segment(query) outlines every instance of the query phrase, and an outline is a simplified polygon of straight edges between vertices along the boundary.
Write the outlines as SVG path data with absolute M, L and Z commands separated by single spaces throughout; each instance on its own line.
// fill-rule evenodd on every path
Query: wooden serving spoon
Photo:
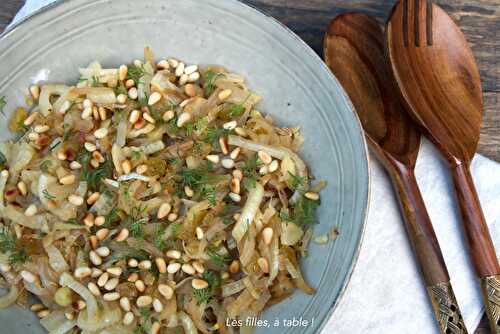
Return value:
M 414 170 L 419 148 L 421 136 L 406 114 L 394 81 L 388 64 L 384 55 L 384 34 L 377 22 L 367 15 L 356 13 L 347 13 L 339 16 L 332 21 L 326 34 L 324 49 L 326 63 L 337 77 L 350 97 L 360 118 L 368 143 L 390 175 L 399 198 L 402 211 L 404 215 L 407 231 L 422 272 L 441 333 L 467 333 L 450 282 L 450 278 L 433 228 L 415 179 Z
M 387 46 L 392 67 L 396 80 L 412 115 L 448 161 L 452 174 L 473 264 L 480 279 L 487 313 L 493 333 L 500 333 L 500 267 L 474 185 L 470 170 L 470 163 L 475 153 L 479 138 L 483 107 L 481 85 L 478 69 L 471 50 L 459 28 L 441 8 L 430 1 L 422 0 L 403 0 L 396 4 L 387 25 Z

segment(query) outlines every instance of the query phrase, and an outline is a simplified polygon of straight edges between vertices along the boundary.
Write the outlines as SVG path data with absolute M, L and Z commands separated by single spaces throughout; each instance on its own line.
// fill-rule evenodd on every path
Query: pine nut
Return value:
M 99 198 L 100 197 L 100 193 L 99 192 L 95 192 L 91 194 L 87 199 L 87 204 L 91 205 L 95 203 Z
M 144 282 L 142 280 L 138 280 L 134 282 L 134 284 L 136 288 L 139 292 L 144 292 L 146 288 Z
M 105 239 L 108 235 L 109 233 L 109 229 L 106 228 L 102 228 L 96 232 L 96 237 L 101 241 Z
M 122 268 L 118 267 L 111 267 L 106 269 L 106 272 L 114 276 L 119 277 L 122 273 L 123 272 Z
M 167 272 L 171 274 L 174 274 L 180 270 L 181 264 L 175 262 L 170 264 L 167 267 Z
M 238 128 L 235 128 L 235 131 L 237 135 L 244 137 L 248 136 L 248 134 L 246 130 L 240 127 L 236 127 Z
M 30 126 L 35 120 L 38 117 L 39 113 L 37 112 L 33 112 L 24 120 L 23 124 L 26 126 Z
M 173 110 L 169 110 L 167 111 L 162 115 L 162 119 L 167 122 L 174 118 L 175 114 L 175 112 Z
M 157 69 L 162 70 L 169 69 L 170 66 L 167 60 L 161 60 L 161 61 L 157 63 Z
M 128 96 L 124 94 L 119 94 L 116 99 L 119 104 L 125 104 L 127 100 Z
M 223 124 L 223 128 L 227 130 L 232 130 L 236 128 L 237 126 L 237 122 L 235 121 L 231 121 Z
M 115 301 L 119 299 L 120 299 L 120 294 L 117 292 L 108 292 L 110 293 L 106 293 L 103 295 L 103 299 L 106 301 Z
M 131 307 L 129 298 L 125 297 L 121 297 L 120 301 L 119 302 L 121 307 L 125 312 L 129 312 L 131 309 Z
M 260 257 L 257 261 L 257 263 L 259 267 L 263 273 L 269 273 L 269 264 L 267 259 L 263 257 Z
M 59 110 L 59 112 L 63 114 L 67 112 L 71 106 L 71 102 L 67 100 L 65 101 L 64 101 Z
M 84 109 L 87 108 L 93 108 L 93 103 L 92 101 L 88 99 L 84 99 L 82 103 L 82 105 Z
M 43 310 L 46 307 L 42 304 L 38 303 L 34 304 L 30 307 L 30 309 L 31 311 L 36 312 Z
M 28 135 L 29 140 L 33 141 L 37 141 L 39 138 L 40 137 L 38 133 L 32 132 L 31 131 Z M 64 160 L 66 159 L 66 155 L 64 155 L 64 159 L 60 159 L 60 160 Z M 58 151 L 58 155 L 59 157 L 59 153 Z
M 1 266 L 0 264 L 0 271 L 5 272 L 3 273 L 10 272 L 12 268 L 10 265 L 6 264 L 2 264 Z
M 29 89 L 30 93 L 35 100 L 39 98 L 40 92 L 40 87 L 37 85 L 33 85 L 29 87 Z
M 179 105 L 181 108 L 184 108 L 188 103 L 192 101 L 192 99 L 190 98 L 188 99 L 186 99 L 182 101 Z
M 155 311 L 155 312 L 159 313 L 163 311 L 163 305 L 159 299 L 155 298 L 153 301 L 153 307 Z
M 221 279 L 224 280 L 228 279 L 230 277 L 228 272 L 222 272 L 221 275 Z
M 85 120 L 86 119 L 90 118 L 90 117 L 92 114 L 92 108 L 84 108 L 83 112 L 82 110 L 81 118 Z
M 235 177 L 233 178 L 232 178 L 230 187 L 232 192 L 236 194 L 239 194 L 241 190 L 241 186 L 239 185 L 241 184 L 240 179 L 239 179 Z
M 121 65 L 119 68 L 119 79 L 120 81 L 124 81 L 126 77 L 128 72 L 128 69 L 127 65 Z
M 135 259 L 131 258 L 130 260 L 129 258 L 128 265 L 128 266 L 134 268 L 138 266 L 138 261 Z
M 204 235 L 204 232 L 202 228 L 198 226 L 199 227 L 196 227 L 195 231 L 197 239 L 199 240 L 203 239 Z
M 208 283 L 204 280 L 195 278 L 195 279 L 192 280 L 192 287 L 197 290 L 204 289 L 208 287 Z
M 186 123 L 190 121 L 192 117 L 190 113 L 186 112 L 183 112 L 179 117 L 177 121 L 177 127 L 183 127 Z
M 200 74 L 199 72 L 195 72 L 190 74 L 189 73 L 187 80 L 187 82 L 195 82 L 199 80 L 200 78 Z
M 88 267 L 79 267 L 75 269 L 74 273 L 74 277 L 79 279 L 84 278 L 90 276 L 92 272 L 90 268 Z
M 185 66 L 184 73 L 188 75 L 189 75 L 193 73 L 198 71 L 198 66 L 196 65 L 191 65 L 186 67 Z
M 129 122 L 133 124 L 135 124 L 139 119 L 141 115 L 140 111 L 136 109 L 134 109 L 130 114 L 129 118 Z
M 229 158 L 225 158 L 224 160 L 223 158 L 221 163 L 224 168 L 229 169 L 233 168 L 235 164 L 233 160 Z
M 219 137 L 219 143 L 221 150 L 224 155 L 227 155 L 229 152 L 228 145 L 226 139 L 223 137 Z
M 105 108 L 103 107 L 99 107 L 98 110 L 99 118 L 103 121 L 107 119 L 107 112 Z
M 102 258 L 94 251 L 90 251 L 89 254 L 89 260 L 96 266 L 98 266 L 102 264 Z
M 75 175 L 71 174 L 69 174 L 59 179 L 59 182 L 63 185 L 70 185 L 74 183 L 76 179 Z
M 192 262 L 192 264 L 193 267 L 198 273 L 203 274 L 205 270 L 205 269 L 202 263 L 198 262 L 199 261 L 196 261 Z
M 241 151 L 241 148 L 239 147 L 235 148 L 230 154 L 230 158 L 234 160 L 236 160 L 239 155 Z
M 266 152 L 262 151 L 258 151 L 257 153 L 258 157 L 264 164 L 268 164 L 271 163 L 272 159 L 272 157 Z
M 42 133 L 46 132 L 50 130 L 50 127 L 47 125 L 37 125 L 34 127 L 34 131 L 37 133 Z
M 149 97 L 148 101 L 148 105 L 151 106 L 155 105 L 157 103 L 161 100 L 162 96 L 159 92 L 153 92 Z
M 159 334 L 161 329 L 161 325 L 160 322 L 156 321 L 152 324 L 151 329 L 151 334 Z
M 194 196 L 194 192 L 189 186 L 185 186 L 184 189 L 186 196 L 191 198 L 192 197 Z
M 241 201 L 241 196 L 239 194 L 231 192 L 230 194 L 229 192 L 229 195 L 230 199 L 237 203 Z
M 171 58 L 167 60 L 169 65 L 174 68 L 175 68 L 179 65 L 179 61 L 175 59 Z
M 167 268 L 166 263 L 164 259 L 160 257 L 159 257 L 155 259 L 155 263 L 158 269 L 159 273 L 163 274 L 167 272 Z
M 183 62 L 180 62 L 176 68 L 175 73 L 176 76 L 178 77 L 182 76 L 183 73 L 184 75 L 185 65 Z
M 139 277 L 138 273 L 132 273 L 128 276 L 127 281 L 134 283 L 139 279 Z
M 174 292 L 172 288 L 168 285 L 164 284 L 159 284 L 158 286 L 158 290 L 160 294 L 168 300 L 172 298 Z
M 274 231 L 273 230 L 271 227 L 267 227 L 263 229 L 262 233 L 262 237 L 265 244 L 268 245 L 271 243 L 273 236 Z
M 264 175 L 265 175 L 269 172 L 269 168 L 268 165 L 266 165 L 262 166 L 259 170 L 259 174 Z
M 21 276 L 26 282 L 33 283 L 37 280 L 37 277 L 32 273 L 26 270 L 22 270 L 20 273 Z
M 144 260 L 140 262 L 139 263 L 138 265 L 139 269 L 144 270 L 149 270 L 152 266 L 152 264 L 150 260 Z
M 153 118 L 149 112 L 144 112 L 143 115 L 142 115 L 145 120 L 150 123 L 155 124 L 156 122 L 154 118 Z
M 94 283 L 93 282 L 89 282 L 87 286 L 88 290 L 95 296 L 100 296 L 101 294 L 101 293 L 98 286 Z
M 218 98 L 220 101 L 224 101 L 231 96 L 232 92 L 232 90 L 230 89 L 226 89 L 224 90 L 223 90 L 218 94 Z
M 170 213 L 171 209 L 171 207 L 170 203 L 162 203 L 159 208 L 157 215 L 158 219 L 162 219 L 166 217 Z
M 131 163 L 129 160 L 124 160 L 123 162 L 122 160 L 121 166 L 124 174 L 128 174 L 130 173 L 132 168 Z
M 131 325 L 134 321 L 134 314 L 132 312 L 128 311 L 129 312 L 126 312 L 124 316 L 122 321 L 123 323 L 123 325 L 127 326 Z
M 86 302 L 82 300 L 78 300 L 77 303 L 77 308 L 78 310 L 82 310 L 86 308 Z
M 152 297 L 147 295 L 145 295 L 137 298 L 136 305 L 139 307 L 145 307 L 151 305 L 152 301 Z
M 98 168 L 100 164 L 99 163 L 97 160 L 93 159 L 90 160 L 90 165 L 94 168 Z
M 90 142 L 85 142 L 84 145 L 85 149 L 90 152 L 94 152 L 97 148 L 96 145 Z
M 239 261 L 238 260 L 234 260 L 234 262 L 233 260 L 229 267 L 229 272 L 233 274 L 237 273 L 239 271 L 240 267 Z
M 95 249 L 97 248 L 98 240 L 97 236 L 93 235 L 91 236 L 90 236 L 89 240 L 91 247 L 91 249 Z
M 100 269 L 96 268 L 92 268 L 91 276 L 92 278 L 96 278 L 100 277 L 103 273 Z
M 109 279 L 104 286 L 104 287 L 107 291 L 111 291 L 115 289 L 118 285 L 119 283 L 119 279 L 117 278 L 111 278 L 113 279 Z
M 138 91 L 136 87 L 131 87 L 128 92 L 128 97 L 133 100 L 136 100 L 138 97 Z
M 94 136 L 99 139 L 101 139 L 105 138 L 108 134 L 108 129 L 106 128 L 99 128 L 94 132 Z
M 279 169 L 279 164 L 277 160 L 273 160 L 269 165 L 269 172 L 272 173 Z
M 47 309 L 40 311 L 37 313 L 37 315 L 39 318 L 43 318 L 47 317 L 50 313 L 51 312 Z
M 82 166 L 79 162 L 75 161 L 73 161 L 70 163 L 70 167 L 72 170 L 76 170 L 81 168 Z
M 104 287 L 108 281 L 109 279 L 109 274 L 106 272 L 105 272 L 98 278 L 97 285 L 100 287 Z
M 196 96 L 196 86 L 193 84 L 186 84 L 184 88 L 186 95 L 190 96 L 188 97 L 192 97 Z
M 193 267 L 193 266 L 187 263 L 184 263 L 181 268 L 183 272 L 189 275 L 193 275 L 197 272 L 196 271 Z
M 125 87 L 128 89 L 132 88 L 135 84 L 134 80 L 133 79 L 129 79 L 125 81 Z
M 306 192 L 304 195 L 306 198 L 314 201 L 318 201 L 319 199 L 319 194 L 314 192 Z
M 73 320 L 75 317 L 73 313 L 71 312 L 65 312 L 64 314 L 67 320 Z
M 84 201 L 83 197 L 73 194 L 72 194 L 68 196 L 68 201 L 72 204 L 76 206 L 80 206 L 82 205 Z
M 108 247 L 104 246 L 97 248 L 95 252 L 100 256 L 102 257 L 106 257 L 110 255 L 110 249 Z
M 105 161 L 105 159 L 102 154 L 98 151 L 94 151 L 93 153 L 92 151 L 92 155 L 93 159 L 94 159 L 100 163 L 106 162 Z
M 180 259 L 181 257 L 181 252 L 177 250 L 170 250 L 166 252 L 166 256 L 170 258 L 176 259 Z
M 218 155 L 208 155 L 207 154 L 206 159 L 209 161 L 216 164 L 219 163 L 220 159 Z
M 37 212 L 37 208 L 35 204 L 30 204 L 26 210 L 25 210 L 24 214 L 29 217 L 30 217 L 34 216 Z
M 170 213 L 167 218 L 169 222 L 174 222 L 178 217 L 179 216 L 175 213 Z
M 125 229 L 122 229 L 118 235 L 115 240 L 118 242 L 119 242 L 123 241 L 127 239 L 129 235 L 129 233 L 128 229 L 124 228 Z

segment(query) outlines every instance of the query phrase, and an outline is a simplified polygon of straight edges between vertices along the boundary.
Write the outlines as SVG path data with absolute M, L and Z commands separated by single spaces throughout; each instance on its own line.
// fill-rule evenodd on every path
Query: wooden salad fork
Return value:
M 332 21 L 325 37 L 324 51 L 326 63 L 339 80 L 350 97 L 359 116 L 368 142 L 372 150 L 385 167 L 391 178 L 398 197 L 406 225 L 407 232 L 424 278 L 425 283 L 441 333 L 467 333 L 450 281 L 449 275 L 431 222 L 415 178 L 414 170 L 420 144 L 421 135 L 405 112 L 404 107 L 385 56 L 384 34 L 378 23 L 371 17 L 360 13 L 347 13 L 339 16 Z
M 395 6 L 387 25 L 387 48 L 395 78 L 412 116 L 448 161 L 452 174 L 471 259 L 480 280 L 487 315 L 490 322 L 492 333 L 500 333 L 500 268 L 470 171 L 470 164 L 475 153 L 479 139 L 483 107 L 481 85 L 479 72 L 471 50 L 459 28 L 447 14 L 437 5 L 425 0 L 399 0 Z

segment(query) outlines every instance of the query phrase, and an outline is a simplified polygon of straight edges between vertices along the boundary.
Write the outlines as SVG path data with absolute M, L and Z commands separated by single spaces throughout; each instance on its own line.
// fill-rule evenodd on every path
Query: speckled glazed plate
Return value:
M 317 234 L 328 232 L 335 225 L 341 233 L 336 240 L 325 245 L 311 245 L 309 257 L 302 263 L 306 278 L 318 290 L 314 296 L 308 296 L 298 291 L 288 300 L 267 310 L 262 316 L 269 321 L 270 328 L 259 328 L 257 333 L 319 333 L 324 322 L 332 313 L 349 280 L 360 247 L 367 210 L 369 183 L 366 147 L 360 126 L 351 105 L 342 88 L 317 55 L 300 38 L 271 18 L 235 0 L 71 0 L 57 2 L 33 15 L 0 37 L 0 95 L 6 96 L 8 103 L 6 111 L 23 104 L 27 86 L 35 82 L 77 82 L 76 69 L 96 59 L 107 66 L 118 65 L 142 56 L 144 46 L 151 46 L 157 56 L 174 56 L 191 63 L 220 64 L 245 76 L 249 81 L 250 87 L 264 97 L 261 110 L 270 114 L 282 125 L 301 125 L 306 139 L 302 152 L 315 177 L 327 180 L 328 186 L 322 193 L 322 203 L 319 213 L 319 224 L 314 228 Z M 21 334 L 44 332 L 33 313 L 16 308 L 0 311 L 0 333 Z M 1 122 L 0 129 L 2 140 L 9 137 L 5 122 Z M 304 320 L 299 324 L 282 322 L 294 318 Z M 274 328 L 276 318 L 281 323 Z

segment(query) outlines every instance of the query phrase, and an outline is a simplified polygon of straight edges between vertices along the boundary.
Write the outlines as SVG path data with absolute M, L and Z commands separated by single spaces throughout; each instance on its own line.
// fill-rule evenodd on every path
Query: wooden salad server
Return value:
M 470 164 L 475 152 L 479 140 L 483 106 L 481 84 L 478 68 L 464 35 L 450 17 L 437 5 L 425 0 L 403 0 L 396 4 L 387 25 L 387 46 L 393 72 L 400 90 L 415 121 L 421 126 L 449 163 L 453 178 L 471 258 L 480 281 L 487 314 L 493 333 L 500 333 L 500 267 L 482 210 L 470 171 Z
M 366 15 L 357 13 L 347 13 L 339 16 L 332 21 L 326 34 L 324 47 L 325 61 L 344 87 L 351 99 L 362 123 L 368 143 L 391 177 L 394 186 L 397 193 L 406 225 L 407 232 L 420 267 L 441 333 L 467 333 L 450 281 L 449 275 L 431 222 L 415 178 L 414 169 L 420 144 L 421 135 L 406 114 L 384 53 L 384 34 L 378 23 L 372 18 Z

